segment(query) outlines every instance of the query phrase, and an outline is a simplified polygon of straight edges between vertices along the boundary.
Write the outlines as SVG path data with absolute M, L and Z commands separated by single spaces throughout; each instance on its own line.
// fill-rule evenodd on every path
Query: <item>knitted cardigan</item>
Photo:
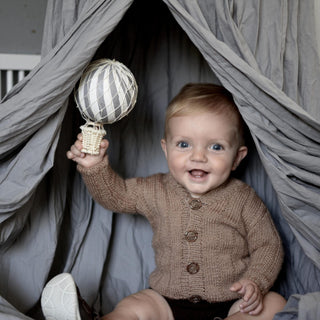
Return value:
M 150 275 L 149 283 L 152 288 L 164 296 L 175 299 L 202 299 L 212 302 L 225 301 L 239 298 L 238 294 L 228 290 L 233 283 L 241 279 L 250 279 L 258 285 L 264 295 L 273 284 L 281 268 L 283 257 L 281 241 L 267 209 L 251 187 L 240 181 L 231 178 L 221 186 L 196 199 L 191 198 L 190 194 L 168 174 L 156 174 L 146 178 L 123 179 L 112 170 L 106 157 L 101 163 L 88 169 L 77 165 L 79 170 L 89 191 L 95 200 L 111 211 L 122 213 L 138 213 L 144 215 L 149 221 L 153 230 L 153 247 L 155 252 L 156 268 Z

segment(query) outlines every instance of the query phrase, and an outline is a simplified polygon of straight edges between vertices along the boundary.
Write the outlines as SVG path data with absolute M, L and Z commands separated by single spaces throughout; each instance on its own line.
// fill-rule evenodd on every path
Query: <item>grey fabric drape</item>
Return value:
M 92 201 L 74 167 L 65 157 L 66 151 L 75 138 L 81 120 L 69 96 L 82 71 L 92 58 L 104 57 L 115 58 L 129 66 L 137 78 L 139 93 L 137 106 L 127 118 L 107 128 L 111 146 L 110 155 L 113 166 L 124 176 L 144 175 L 167 170 L 165 160 L 159 147 L 166 105 L 184 83 L 194 81 L 220 82 L 233 94 L 238 107 L 249 127 L 255 144 L 242 178 L 254 187 L 270 209 L 283 240 L 286 251 L 286 260 L 278 288 L 286 296 L 296 293 L 304 294 L 313 291 L 320 291 L 319 183 L 320 163 L 320 106 L 317 97 L 320 85 L 319 34 L 317 39 L 314 1 L 283 0 L 209 1 L 188 1 L 168 0 L 151 2 L 141 0 L 99 1 L 49 0 L 48 5 L 41 62 L 24 80 L 9 93 L 0 106 L 0 253 L 0 319 L 27 319 L 22 314 L 34 307 L 29 313 L 31 318 L 36 318 L 37 303 L 46 280 L 61 271 L 72 272 L 85 298 L 104 312 L 108 311 L 124 296 L 148 286 L 147 278 L 154 265 L 151 243 L 152 233 L 147 222 L 141 217 L 112 214 Z M 280 320 L 293 319 L 310 320 L 318 311 L 316 295 L 301 298 L 299 304 L 294 304 L 296 312 L 279 315 Z M 303 312 L 307 306 L 313 305 L 314 312 Z
M 262 161 L 277 193 L 283 213 L 308 256 L 320 269 L 320 240 L 319 236 L 320 224 L 319 216 L 320 208 L 319 196 L 320 152 L 319 144 L 320 140 L 320 105 L 317 96 L 320 85 L 319 53 L 317 54 L 317 41 L 310 43 L 308 52 L 301 52 L 298 48 L 305 48 L 305 38 L 300 35 L 307 35 L 303 29 L 308 28 L 310 38 L 316 39 L 315 19 L 311 19 L 308 13 L 314 12 L 314 4 L 297 1 L 259 1 L 233 1 L 217 2 L 213 7 L 194 2 L 192 6 L 184 1 L 166 1 L 176 18 L 195 44 L 196 44 L 223 85 L 233 93 L 240 110 L 252 133 Z M 287 39 L 293 36 L 289 28 L 296 28 L 297 41 L 293 44 Z M 300 63 L 285 66 L 296 59 Z M 277 56 L 281 59 L 271 59 Z M 310 70 L 307 75 L 305 70 Z
M 16 87 L 10 92 L 1 104 L 0 137 L 0 155 L 1 159 L 0 180 L 0 224 L 1 255 L 0 262 L 0 285 L 1 295 L 22 312 L 29 310 L 38 300 L 51 268 L 57 251 L 57 243 L 64 225 L 62 223 L 66 212 L 67 194 L 68 165 L 65 160 L 64 141 L 59 142 L 61 147 L 57 147 L 61 131 L 62 122 L 66 111 L 68 98 L 81 74 L 101 43 L 119 22 L 132 1 L 128 0 L 101 1 L 48 1 L 47 14 L 43 47 L 43 57 L 39 65 Z M 95 221 L 90 212 L 91 203 L 88 197 L 84 197 L 81 206 L 89 209 L 78 212 L 77 221 L 69 221 L 70 233 L 64 236 L 65 245 L 70 241 L 71 250 L 65 260 L 65 269 L 73 268 L 86 275 L 86 281 L 92 283 L 88 295 L 97 294 L 103 263 L 106 254 L 107 242 L 101 251 L 101 260 L 96 266 L 88 264 L 78 265 L 79 256 L 84 255 L 89 262 L 94 258 L 90 254 L 95 241 L 106 242 L 108 238 L 106 231 L 102 240 L 96 239 L 97 233 L 90 226 L 90 222 L 109 229 L 109 221 Z M 72 133 L 71 125 L 65 129 L 64 140 Z M 8 319 L 7 315 L 0 314 L 0 318 Z M 74 192 L 82 192 L 75 186 Z M 76 229 L 76 235 L 71 234 Z

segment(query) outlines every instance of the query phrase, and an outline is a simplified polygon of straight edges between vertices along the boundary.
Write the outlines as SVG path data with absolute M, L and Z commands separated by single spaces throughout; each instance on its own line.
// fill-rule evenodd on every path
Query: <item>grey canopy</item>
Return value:
M 46 16 L 41 63 L 5 97 L 0 106 L 0 296 L 0 319 L 39 319 L 39 298 L 46 282 L 59 272 L 71 272 L 85 298 L 103 313 L 110 311 L 119 300 L 129 294 L 148 287 L 148 276 L 155 266 L 151 244 L 152 232 L 147 220 L 139 216 L 129 216 L 111 212 L 101 207 L 91 199 L 73 163 L 66 159 L 65 153 L 73 142 L 83 121 L 74 105 L 73 90 L 85 67 L 94 59 L 104 57 L 119 60 L 129 67 L 136 77 L 139 88 L 138 102 L 134 110 L 120 122 L 105 127 L 110 141 L 110 159 L 113 166 L 123 177 L 140 176 L 167 171 L 165 159 L 161 152 L 159 142 L 162 136 L 165 108 L 171 99 L 186 82 L 210 82 L 222 84 L 230 91 L 251 133 L 250 152 L 246 165 L 237 173 L 239 177 L 254 187 L 269 208 L 283 241 L 286 254 L 283 268 L 274 289 L 289 299 L 288 306 L 276 319 L 318 319 L 320 297 L 320 184 L 320 122 L 320 33 L 316 28 L 316 18 L 319 7 L 316 1 L 283 0 L 199 1 L 166 0 L 162 1 L 130 0 L 49 0 Z

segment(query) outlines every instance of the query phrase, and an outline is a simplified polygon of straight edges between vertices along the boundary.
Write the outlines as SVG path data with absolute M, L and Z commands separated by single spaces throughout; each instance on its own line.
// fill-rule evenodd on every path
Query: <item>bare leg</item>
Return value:
M 131 295 L 121 300 L 112 312 L 102 317 L 101 320 L 166 320 L 174 320 L 171 310 L 166 300 L 159 294 L 155 291 L 151 289 L 146 289 Z
M 266 294 L 263 300 L 264 307 L 261 313 L 257 315 L 252 316 L 247 313 L 241 313 L 239 307 L 241 300 L 237 301 L 230 309 L 229 314 L 226 320 L 272 320 L 275 314 L 283 309 L 287 301 L 280 295 L 274 292 L 270 292 Z

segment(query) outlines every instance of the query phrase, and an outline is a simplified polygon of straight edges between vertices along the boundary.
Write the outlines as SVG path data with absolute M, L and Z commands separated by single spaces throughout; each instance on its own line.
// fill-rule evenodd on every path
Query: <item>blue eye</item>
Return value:
M 213 146 L 212 144 L 210 148 L 215 151 L 219 151 L 223 149 L 223 147 L 219 144 L 213 144 Z
M 181 148 L 188 148 L 189 146 L 189 144 L 187 142 L 183 141 L 179 142 L 178 142 L 177 146 Z

